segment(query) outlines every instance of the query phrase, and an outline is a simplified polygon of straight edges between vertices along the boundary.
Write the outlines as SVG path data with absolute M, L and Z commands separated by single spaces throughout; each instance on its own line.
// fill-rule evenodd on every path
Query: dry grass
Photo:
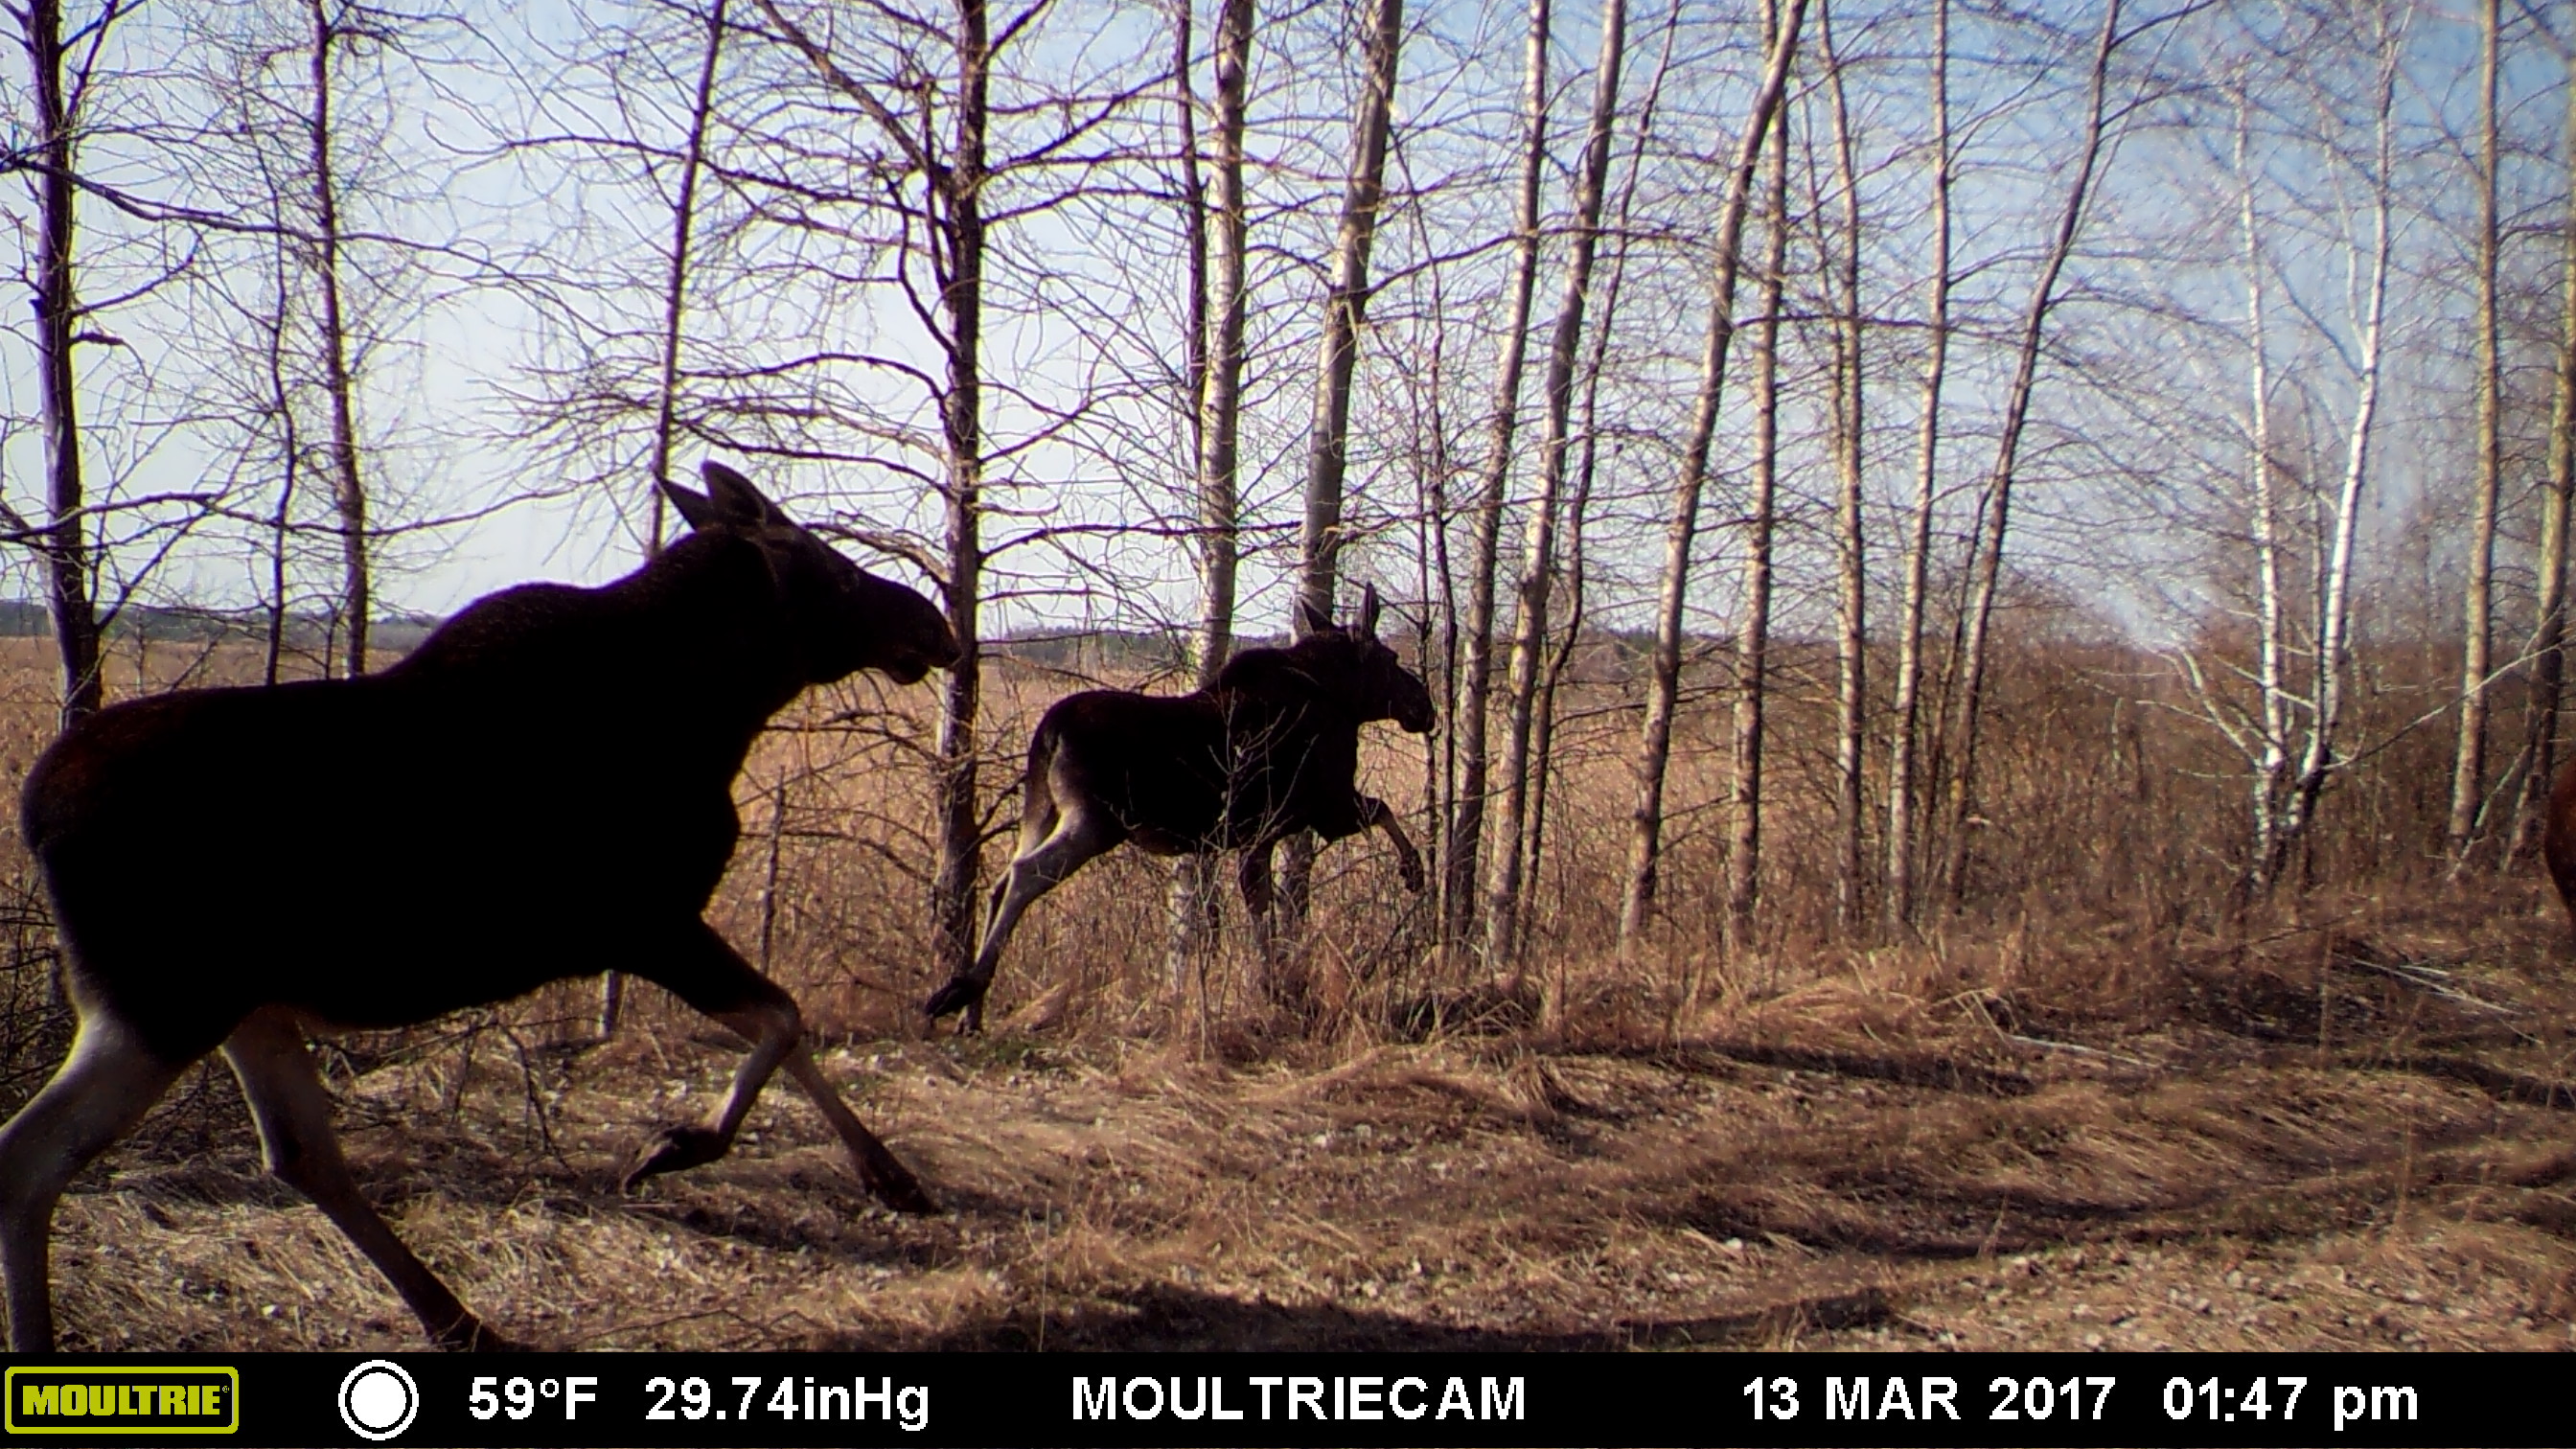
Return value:
M 1781 829 L 1784 914 L 1769 950 L 1733 962 L 1678 934 L 1643 969 L 1617 970 L 1573 913 L 1551 919 L 1538 978 L 1562 1006 L 1558 1028 L 1418 952 L 1417 913 L 1374 847 L 1335 851 L 1315 937 L 1330 1010 L 1295 1032 L 1224 996 L 1173 1015 L 1161 981 L 1160 868 L 1130 857 L 1104 861 L 1034 913 L 996 1004 L 1028 1023 L 973 1040 L 919 1035 L 919 797 L 899 739 L 819 727 L 864 694 L 809 702 L 804 729 L 773 736 L 745 776 L 746 842 L 717 919 L 799 991 L 832 1042 L 824 1067 L 952 1211 L 905 1220 L 870 1205 L 819 1120 L 788 1093 L 767 1096 L 732 1158 L 621 1197 L 614 1176 L 639 1138 L 721 1090 L 734 1050 L 649 995 L 638 1029 L 601 1048 L 576 1048 L 590 998 L 575 988 L 411 1033 L 350 1040 L 327 1056 L 358 1172 L 413 1245 L 504 1329 L 559 1347 L 1825 1347 L 2530 1348 L 2576 1343 L 2576 956 L 2557 906 L 2528 878 L 2433 884 L 2385 842 L 2376 889 L 2324 892 L 2222 930 L 2189 837 L 2090 851 L 2086 889 L 2041 880 L 2042 841 L 1993 857 L 2022 893 L 1903 948 L 1833 946 L 1793 925 L 1816 901 L 1796 830 Z M 67 1348 L 413 1348 L 408 1315 L 320 1216 L 265 1178 L 228 1081 L 200 1068 L 140 1134 L 83 1177 L 59 1214 L 56 1284 Z M 6 1035 L 15 1068 L 58 1049 L 38 922 L 19 926 Z M 1590 824 L 1616 807 L 1578 750 L 1566 793 L 1564 880 L 1601 870 Z M 44 733 L 42 674 L 22 666 L 0 704 L 0 769 L 21 770 Z M 1999 745 L 2006 790 L 2041 788 L 2041 744 Z M 995 707 L 1030 714 L 1056 684 L 1006 677 Z M 2096 828 L 2127 796 L 2061 804 L 2065 832 Z M 1377 791 L 1400 800 L 1419 763 L 1379 758 Z M 2153 818 L 2184 819 L 2183 785 L 2157 784 Z M 2074 705 L 2038 732 L 2092 729 Z
M 416 1045 L 342 1081 L 346 1134 L 362 1174 L 419 1249 L 500 1322 L 547 1343 L 590 1347 L 1779 1346 L 2538 1348 L 2576 1339 L 2576 1116 L 2515 1087 L 2561 1080 L 2571 1034 L 2562 930 L 2528 891 L 2508 891 L 2454 911 L 2389 912 L 2368 939 L 2377 960 L 2441 961 L 2504 1012 L 2479 1010 L 2350 963 L 2318 967 L 2317 930 L 2289 932 L 2234 959 L 2228 980 L 2264 983 L 2234 996 L 2204 988 L 2211 963 L 2183 956 L 2135 986 L 2129 1011 L 2047 1023 L 2003 1018 L 2051 967 L 2091 976 L 2094 963 L 2029 948 L 1976 962 L 1887 952 L 1781 990 L 1698 1006 L 1668 1040 L 1662 1019 L 1575 1011 L 1566 1041 L 1460 1036 L 1225 1063 L 1148 1041 L 1015 1035 L 836 1047 L 826 1068 L 953 1209 L 929 1221 L 887 1216 L 860 1195 L 818 1119 L 787 1095 L 766 1098 L 732 1159 L 620 1198 L 613 1177 L 640 1133 L 721 1089 L 731 1051 L 682 1034 L 633 1035 L 589 1053 L 522 1049 L 492 1027 Z M 58 1255 L 67 1342 L 103 1347 L 407 1347 L 416 1336 L 400 1308 L 318 1215 L 260 1177 L 246 1130 L 215 1120 L 190 1143 L 145 1134 L 65 1202 Z M 2328 1039 L 2281 1024 L 2281 1001 L 2324 998 Z M 2482 1087 L 2443 1066 L 2463 1060 L 2501 1074 Z

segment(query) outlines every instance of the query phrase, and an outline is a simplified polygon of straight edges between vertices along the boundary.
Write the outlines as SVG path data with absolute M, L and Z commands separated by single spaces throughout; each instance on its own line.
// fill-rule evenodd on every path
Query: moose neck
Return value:
M 647 693 L 664 726 L 699 743 L 720 748 L 738 760 L 768 721 L 806 686 L 771 574 L 756 545 L 737 536 L 712 532 L 688 535 L 636 572 L 605 589 L 625 605 L 627 648 L 610 650 L 631 673 L 619 693 Z

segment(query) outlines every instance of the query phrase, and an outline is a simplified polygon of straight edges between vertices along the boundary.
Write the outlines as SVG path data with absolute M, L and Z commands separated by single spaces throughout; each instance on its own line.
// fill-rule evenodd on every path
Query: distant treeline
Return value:
M 233 612 L 196 608 L 130 605 L 116 613 L 105 631 L 109 639 L 179 642 L 265 641 L 270 623 L 265 612 Z M 371 627 L 371 640 L 379 647 L 399 654 L 414 646 L 441 622 L 435 617 L 417 615 L 379 617 Z M 0 600 L 0 637 L 46 637 L 53 629 L 44 603 L 25 600 Z M 334 622 L 326 617 L 294 613 L 286 619 L 285 643 L 299 650 L 317 648 L 333 634 Z
M 1130 676 L 1187 673 L 1184 652 L 1189 636 L 1183 631 L 1136 631 L 1104 629 L 1093 631 L 1052 630 L 1006 635 L 986 642 L 984 651 L 1036 668 L 1079 676 Z M 1575 677 L 1615 679 L 1650 650 L 1654 640 L 1649 630 L 1587 630 L 1575 663 Z M 1289 643 L 1287 635 L 1237 635 L 1232 642 L 1236 650 Z M 1691 637 L 1685 652 L 1695 656 L 1713 647 L 1732 647 L 1732 639 Z M 1410 632 L 1387 636 L 1408 662 L 1416 658 L 1417 642 Z M 1431 673 L 1443 673 L 1435 660 Z

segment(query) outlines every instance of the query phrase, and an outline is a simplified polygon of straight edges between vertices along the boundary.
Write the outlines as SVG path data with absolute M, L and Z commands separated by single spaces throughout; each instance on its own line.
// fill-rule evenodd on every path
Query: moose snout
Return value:
M 934 669 L 943 669 L 954 665 L 963 655 L 962 647 L 947 620 L 923 599 L 918 623 L 911 636 L 885 671 L 900 684 L 916 683 Z
M 962 647 L 945 619 L 937 621 L 936 640 L 927 652 L 927 664 L 933 668 L 946 668 L 961 660 L 963 653 Z

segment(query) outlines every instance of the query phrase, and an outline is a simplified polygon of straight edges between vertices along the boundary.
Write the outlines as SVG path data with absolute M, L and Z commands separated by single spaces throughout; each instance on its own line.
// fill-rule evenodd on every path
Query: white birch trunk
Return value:
M 2481 126 L 2478 172 L 2476 347 L 2477 376 L 2472 509 L 2463 620 L 2463 656 L 2453 777 L 2445 843 L 2455 868 L 2466 864 L 2477 840 L 2486 780 L 2485 761 L 2492 649 L 2493 568 L 2501 458 L 2499 424 L 2501 377 L 2498 330 L 2498 83 L 2500 0 L 2484 0 L 2482 7 Z
M 1885 840 L 1886 886 L 1882 903 L 1885 925 L 1890 934 L 1904 930 L 1913 917 L 1922 687 L 1926 668 L 1925 636 L 1933 521 L 1938 497 L 1938 462 L 1942 400 L 1948 348 L 1953 232 L 1950 200 L 1953 161 L 1948 94 L 1950 0 L 1934 0 L 1930 104 L 1933 120 L 1931 198 L 1932 260 L 1925 313 L 1926 357 L 1923 376 L 1914 491 L 1904 544 L 1902 592 Z

